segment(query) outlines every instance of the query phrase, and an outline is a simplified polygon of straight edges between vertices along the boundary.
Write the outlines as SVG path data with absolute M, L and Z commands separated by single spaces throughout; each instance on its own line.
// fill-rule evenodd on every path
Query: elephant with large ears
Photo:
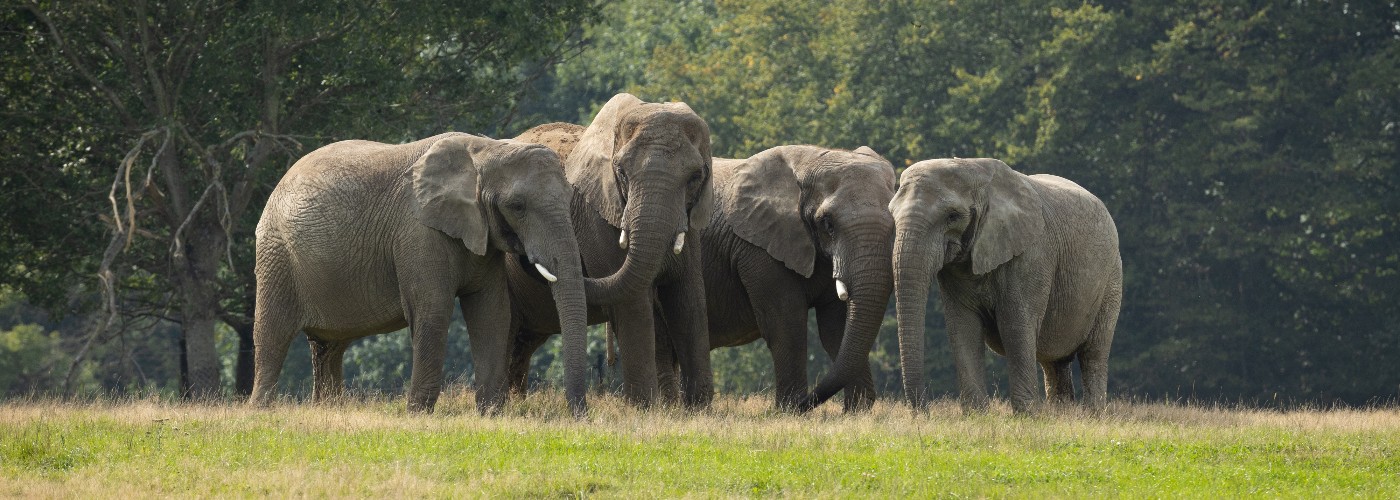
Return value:
M 506 398 L 510 311 L 504 256 L 508 252 L 524 256 L 538 274 L 548 277 L 558 327 L 565 333 L 566 394 L 575 416 L 586 412 L 586 306 L 580 258 L 567 203 L 569 190 L 557 153 L 539 145 L 490 139 L 461 133 L 448 133 L 397 146 L 366 141 L 341 141 L 311 152 L 291 167 L 270 196 L 256 232 L 255 379 L 251 402 L 264 405 L 271 400 L 290 343 L 297 330 L 304 330 L 312 346 L 316 400 L 340 393 L 344 350 L 353 339 L 409 327 L 412 333 L 412 373 L 407 400 L 410 411 L 432 411 L 442 385 L 447 333 L 456 298 L 460 303 L 469 334 L 474 362 L 478 410 L 485 414 L 497 410 Z
M 868 410 L 875 397 L 868 356 L 877 334 L 892 290 L 891 243 L 895 224 L 887 208 L 895 190 L 895 172 L 891 164 L 867 147 L 846 151 L 803 145 L 773 147 L 745 159 L 714 159 L 715 215 L 701 235 L 711 347 L 736 346 L 764 339 L 773 358 L 778 409 L 806 411 L 845 388 L 845 411 Z M 815 393 L 808 398 L 806 368 L 808 358 L 807 331 L 808 310 L 814 307 L 821 344 L 834 363 L 828 375 L 818 382 Z M 663 363 L 661 372 L 663 389 L 670 374 Z
M 1042 399 L 1037 394 L 1037 362 L 1044 371 L 1045 396 L 1055 403 L 1074 400 L 1070 363 L 1078 359 L 1083 381 L 1085 405 L 1100 410 L 1106 402 L 1108 356 L 1122 298 L 1122 267 L 1115 224 L 1101 200 L 1073 182 L 1053 175 L 1025 176 L 996 159 L 953 159 L 924 160 L 905 169 L 891 206 L 896 226 L 894 266 L 901 363 L 906 394 L 916 411 L 926 408 L 923 373 L 925 306 L 931 278 L 937 277 L 964 412 L 987 408 L 985 345 L 1006 357 L 1010 380 L 1010 398 L 1015 413 L 1037 412 Z
M 621 352 L 624 397 L 636 404 L 647 406 L 658 398 L 656 347 L 659 341 L 673 351 L 682 369 L 682 401 L 690 408 L 706 407 L 713 396 L 701 255 L 697 245 L 699 233 L 709 223 L 713 208 L 709 128 L 685 103 L 648 103 L 626 93 L 612 97 L 586 128 L 565 124 L 547 124 L 525 132 L 515 139 L 542 143 L 568 155 L 563 159 L 566 176 L 573 188 L 572 215 L 585 274 L 598 280 L 586 282 L 590 323 L 612 322 Z M 518 332 L 512 358 L 512 382 L 523 390 L 531 355 L 558 329 L 538 272 L 517 260 L 508 264 L 512 294 L 513 328 Z M 660 313 L 654 318 L 653 305 Z

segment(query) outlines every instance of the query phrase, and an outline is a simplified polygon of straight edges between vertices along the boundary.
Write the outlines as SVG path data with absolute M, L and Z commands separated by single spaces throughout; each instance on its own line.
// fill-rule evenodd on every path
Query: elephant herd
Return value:
M 456 299 L 467 324 L 479 411 L 490 414 L 526 385 L 530 357 L 552 334 L 562 334 L 565 398 L 576 417 L 587 413 L 587 325 L 605 323 L 619 350 L 625 399 L 639 407 L 666 401 L 703 409 L 713 397 L 710 349 L 765 340 L 773 359 L 776 406 L 805 412 L 844 390 L 846 412 L 869 408 L 876 398 L 868 359 L 891 295 L 895 295 L 905 393 L 916 410 L 924 407 L 924 313 L 931 280 L 937 279 L 964 410 L 987 406 L 985 348 L 1006 356 L 1014 411 L 1033 412 L 1043 403 L 1074 400 L 1070 363 L 1079 359 L 1085 405 L 1101 409 L 1106 402 L 1107 360 L 1123 290 L 1116 227 L 1101 201 L 1070 180 L 1048 175 L 1026 176 L 993 159 L 938 159 L 915 163 L 898 176 L 890 163 L 867 146 L 850 151 L 803 145 L 777 146 L 744 159 L 713 158 L 708 124 L 684 103 L 649 103 L 621 93 L 606 103 L 587 127 L 561 123 L 540 125 L 508 141 L 452 132 L 401 145 L 345 140 L 313 151 L 292 165 L 270 196 L 256 230 L 255 381 L 251 403 L 270 403 L 291 341 L 302 330 L 311 344 L 315 400 L 333 397 L 343 391 L 342 358 L 352 340 L 408 327 L 412 335 L 412 371 L 407 397 L 409 410 L 431 411 L 442 388 L 448 329 Z M 806 377 L 808 310 L 814 310 L 820 340 L 834 367 L 809 391 Z M 1044 372 L 1045 397 L 1038 396 L 1037 366 Z

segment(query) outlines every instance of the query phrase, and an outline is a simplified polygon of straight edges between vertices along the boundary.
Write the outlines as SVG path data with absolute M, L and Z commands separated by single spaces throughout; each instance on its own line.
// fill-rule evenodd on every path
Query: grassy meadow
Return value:
M 869 414 L 846 416 L 831 402 L 810 416 L 773 413 L 767 398 L 721 398 L 705 413 L 670 409 L 636 410 L 609 396 L 593 396 L 591 416 L 583 422 L 570 418 L 561 397 L 547 391 L 510 403 L 501 416 L 478 417 L 469 391 L 445 393 L 434 415 L 408 415 L 402 399 L 367 398 L 324 405 L 284 402 L 263 410 L 235 404 L 192 404 L 149 399 L 71 403 L 29 399 L 0 403 L 0 497 L 296 496 L 493 497 L 623 496 L 670 497 L 791 496 L 885 497 L 973 496 L 1052 497 L 1104 496 L 1159 497 L 1400 497 L 1400 412 L 1398 408 L 1282 411 L 1116 403 L 1102 416 L 1063 408 L 1033 417 L 1012 417 L 1007 406 L 995 406 L 989 413 L 964 416 L 952 401 L 936 401 L 928 415 L 915 416 L 897 401 L 881 400 Z

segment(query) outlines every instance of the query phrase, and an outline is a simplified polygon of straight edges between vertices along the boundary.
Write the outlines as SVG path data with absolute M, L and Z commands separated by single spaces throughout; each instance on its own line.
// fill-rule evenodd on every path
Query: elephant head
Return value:
M 453 134 L 434 142 L 410 169 L 416 216 L 420 222 L 461 240 L 475 254 L 484 254 L 488 244 L 497 250 L 523 256 L 543 276 L 550 281 L 564 338 L 566 396 L 575 414 L 582 414 L 586 407 L 586 308 L 579 250 L 573 231 L 568 204 L 570 188 L 564 177 L 560 157 L 545 146 L 521 142 L 496 140 L 463 134 Z
M 895 224 L 887 208 L 895 187 L 895 173 L 891 164 L 867 147 L 848 152 L 811 146 L 779 146 L 715 171 L 724 177 L 716 199 L 738 236 L 760 247 L 795 272 L 810 278 L 817 258 L 830 259 L 836 296 L 848 304 L 844 338 L 832 371 L 820 381 L 803 410 L 814 407 L 869 370 L 868 355 L 877 334 L 892 289 L 890 246 Z
M 594 120 L 583 132 L 565 164 L 567 178 L 588 204 L 610 224 L 621 231 L 619 245 L 627 250 L 625 261 L 615 274 L 587 283 L 589 300 L 602 304 L 613 303 L 621 296 L 634 296 L 653 283 L 660 271 L 666 252 L 681 253 L 687 232 L 702 229 L 708 224 L 713 208 L 713 195 L 710 188 L 711 157 L 708 125 L 684 103 L 646 103 L 625 92 L 614 97 L 599 111 Z
M 955 159 L 922 160 L 905 170 L 890 208 L 895 220 L 896 232 L 893 259 L 901 362 L 906 395 L 917 410 L 925 407 L 923 368 L 925 307 L 931 280 L 951 265 L 967 266 L 972 275 L 985 275 L 1024 252 L 1028 246 L 1044 240 L 1045 232 L 1041 198 L 1027 177 L 995 159 Z

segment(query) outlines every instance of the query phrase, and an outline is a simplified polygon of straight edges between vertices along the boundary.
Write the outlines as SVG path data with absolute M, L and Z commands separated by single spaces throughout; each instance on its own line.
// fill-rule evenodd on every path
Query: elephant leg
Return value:
M 622 368 L 624 398 L 634 404 L 645 408 L 655 402 L 657 391 L 656 347 L 655 343 L 656 335 L 652 306 L 649 294 L 624 301 L 618 305 L 611 307 L 611 319 L 616 336 Z
M 681 369 L 681 394 L 683 403 L 687 408 L 696 409 L 708 407 L 713 398 L 713 375 L 710 364 L 709 330 L 705 298 L 705 290 L 701 270 L 700 253 L 693 244 L 691 249 L 680 256 L 687 262 L 678 279 L 657 287 L 662 313 L 667 323 L 667 331 L 671 339 Z
M 986 344 L 984 340 L 987 333 L 980 317 L 976 311 L 944 300 L 943 304 L 950 350 L 953 356 L 961 406 L 964 412 L 980 412 L 986 410 L 989 404 L 986 385 Z
M 1080 367 L 1084 393 L 1084 405 L 1092 411 L 1101 411 L 1106 407 L 1107 397 L 1107 377 L 1109 352 L 1119 312 L 1119 296 L 1115 295 L 1102 308 L 1090 333 L 1089 341 L 1079 354 Z
M 1042 323 L 1043 313 L 1031 312 L 1045 310 L 1036 304 L 1022 301 L 1006 303 L 997 312 L 997 330 L 1001 340 L 1007 365 L 1011 403 L 1014 414 L 1031 414 L 1037 412 L 1044 400 L 1039 386 L 1041 379 L 1036 358 L 1038 328 Z
M 551 334 L 527 330 L 519 330 L 514 336 L 509 359 L 508 376 L 510 387 L 510 392 L 523 396 L 527 393 L 529 385 L 529 371 L 534 353 L 549 340 Z
M 275 394 L 278 381 L 292 340 L 301 327 L 298 320 L 300 313 L 295 306 L 295 300 L 287 293 L 280 293 L 276 283 L 265 283 L 258 288 L 254 318 L 254 353 L 255 363 L 254 386 L 249 400 L 251 404 L 263 406 L 270 404 Z
M 331 341 L 308 338 L 312 360 L 312 369 L 314 383 L 312 401 L 321 402 L 339 398 L 343 395 L 344 386 L 343 369 L 343 357 L 352 341 Z
M 442 388 L 444 363 L 447 347 L 446 337 L 452 316 L 452 297 L 444 294 L 441 298 L 430 292 L 416 293 L 406 286 L 405 308 L 410 329 L 412 349 L 412 363 L 410 381 L 407 397 L 409 411 L 431 413 Z
M 656 327 L 656 359 L 658 390 L 662 402 L 667 405 L 674 405 L 680 403 L 680 385 L 679 366 L 671 334 L 664 318 L 658 309 L 653 320 Z
M 1074 360 L 1073 356 L 1064 359 L 1041 363 L 1041 368 L 1044 373 L 1046 398 L 1051 404 L 1062 404 L 1074 402 L 1074 392 L 1072 379 L 1071 366 Z
M 847 302 L 834 302 L 816 307 L 816 315 L 819 338 L 823 348 L 834 363 L 838 355 L 845 333 L 847 313 Z M 868 411 L 873 406 L 875 395 L 872 373 L 867 356 L 866 369 L 859 373 L 857 380 L 848 380 L 843 390 L 844 396 L 843 411 L 847 413 Z
M 760 334 L 764 338 L 773 361 L 775 384 L 775 407 L 781 411 L 797 411 L 807 398 L 808 393 L 807 366 L 808 355 L 807 334 L 807 317 L 805 304 L 800 302 L 798 294 L 751 294 L 750 297 L 772 297 L 761 301 L 754 301 L 753 310 Z
M 508 394 L 507 371 L 511 345 L 510 330 L 510 306 L 503 276 L 498 285 L 477 291 L 461 301 L 464 318 L 468 331 L 475 378 L 477 411 L 484 416 L 498 413 Z

